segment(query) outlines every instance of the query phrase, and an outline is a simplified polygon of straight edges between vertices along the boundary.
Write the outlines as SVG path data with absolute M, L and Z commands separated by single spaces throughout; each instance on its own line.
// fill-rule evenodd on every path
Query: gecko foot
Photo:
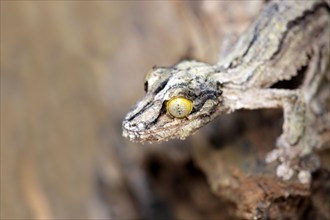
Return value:
M 292 178 L 296 174 L 299 181 L 304 184 L 309 184 L 311 180 L 311 172 L 315 171 L 320 165 L 319 159 L 316 155 L 312 154 L 303 154 L 303 148 L 299 145 L 295 145 L 293 146 L 284 140 L 282 135 L 277 142 L 277 148 L 268 153 L 265 160 L 268 164 L 269 163 L 276 161 L 280 162 L 276 170 L 276 175 L 280 178 L 286 181 Z

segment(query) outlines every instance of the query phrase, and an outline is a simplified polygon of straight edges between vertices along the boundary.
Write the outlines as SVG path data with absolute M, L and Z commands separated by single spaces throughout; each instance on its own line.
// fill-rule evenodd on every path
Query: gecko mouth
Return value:
M 148 127 L 143 123 L 133 124 L 126 120 L 123 123 L 123 136 L 135 142 L 149 142 L 166 141 L 166 140 L 178 138 L 183 140 L 184 139 L 192 134 L 201 127 L 211 121 L 213 117 L 209 115 L 202 117 L 198 114 L 193 114 L 183 119 L 173 118 L 165 114 L 159 117 L 155 124 L 151 125 Z
M 173 119 L 175 120 L 170 122 L 164 123 L 160 123 L 165 121 L 164 119 L 169 116 L 164 116 L 158 121 L 157 125 L 153 125 L 151 128 L 145 128 L 145 125 L 142 123 L 132 126 L 128 121 L 123 121 L 123 136 L 130 139 L 131 141 L 138 142 L 153 142 L 166 140 L 175 138 L 179 138 L 184 139 L 183 135 L 184 131 L 184 127 L 188 125 L 190 121 L 187 119 Z
M 175 126 L 171 126 L 171 127 L 160 129 L 156 129 L 143 131 L 123 130 L 123 136 L 130 139 L 130 141 L 143 143 L 147 142 L 151 142 L 168 141 L 166 140 L 178 138 L 183 140 L 184 139 L 189 135 L 191 135 L 191 133 L 186 135 L 186 136 L 180 135 L 176 130 Z
M 175 130 L 174 127 L 167 127 L 169 128 L 161 129 L 156 129 L 143 131 L 127 130 L 123 130 L 123 136 L 130 139 L 130 141 L 143 143 L 146 142 L 155 142 L 162 141 L 174 138 L 179 138 L 174 135 L 170 135 L 164 136 L 165 133 L 173 134 Z

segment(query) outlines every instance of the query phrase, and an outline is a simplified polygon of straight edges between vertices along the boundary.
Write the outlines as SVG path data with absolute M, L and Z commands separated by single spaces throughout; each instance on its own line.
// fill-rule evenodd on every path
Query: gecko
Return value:
M 279 108 L 283 109 L 283 119 L 282 133 L 277 140 L 274 149 L 266 155 L 265 161 L 269 163 L 277 161 L 276 175 L 283 180 L 290 180 L 295 174 L 301 183 L 310 183 L 312 169 L 301 166 L 299 161 L 305 156 L 312 154 L 314 149 L 320 147 L 321 142 L 317 137 L 316 131 L 309 126 L 322 108 L 310 108 L 321 84 L 329 76 L 330 46 L 330 12 L 329 1 L 324 0 L 304 1 L 295 1 L 275 0 L 269 2 L 264 6 L 259 15 L 239 38 L 228 53 L 215 64 L 210 64 L 193 60 L 183 60 L 170 67 L 155 66 L 147 73 L 144 86 L 146 94 L 126 116 L 122 124 L 123 136 L 135 142 L 148 142 L 165 141 L 169 139 L 184 139 L 192 134 L 218 116 L 231 113 L 241 109 L 248 109 Z M 303 80 L 297 88 L 279 88 L 273 87 L 276 83 L 294 78 L 299 74 L 303 74 Z

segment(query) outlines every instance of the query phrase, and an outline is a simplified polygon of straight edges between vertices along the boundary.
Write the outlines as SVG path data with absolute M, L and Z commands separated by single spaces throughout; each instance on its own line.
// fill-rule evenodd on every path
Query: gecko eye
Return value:
M 192 110 L 193 106 L 193 102 L 183 97 L 173 97 L 167 102 L 166 106 L 167 112 L 171 115 L 176 118 L 182 118 L 190 114 Z
M 148 90 L 148 82 L 147 80 L 144 84 L 144 90 L 147 94 Z

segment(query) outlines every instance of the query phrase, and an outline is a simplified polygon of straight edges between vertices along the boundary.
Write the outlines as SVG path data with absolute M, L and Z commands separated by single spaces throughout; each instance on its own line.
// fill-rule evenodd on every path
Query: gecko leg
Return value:
M 273 108 L 283 108 L 284 120 L 283 131 L 277 142 L 277 147 L 266 156 L 266 162 L 270 163 L 276 160 L 280 162 L 277 168 L 277 176 L 285 180 L 290 179 L 297 171 L 299 180 L 303 183 L 308 183 L 310 179 L 310 171 L 300 167 L 300 162 L 301 158 L 311 153 L 311 146 L 308 145 L 308 137 L 306 133 L 306 108 L 303 94 L 302 94 L 301 90 L 271 89 L 251 89 L 246 91 L 228 95 L 230 101 L 226 102 L 231 104 L 230 109 L 250 109 Z M 230 99 L 231 97 L 235 97 L 235 99 Z
M 266 160 L 269 163 L 278 160 L 280 163 L 277 168 L 277 176 L 285 180 L 290 179 L 294 174 L 297 170 L 299 179 L 302 183 L 306 183 L 310 182 L 311 175 L 309 170 L 302 169 L 299 165 L 301 158 L 311 153 L 311 148 L 312 147 L 308 146 L 306 132 L 306 110 L 305 103 L 299 89 L 294 91 L 288 91 L 288 93 L 292 93 L 291 95 L 283 97 L 282 102 L 284 117 L 283 132 L 277 140 L 277 148 L 273 150 L 267 155 Z

